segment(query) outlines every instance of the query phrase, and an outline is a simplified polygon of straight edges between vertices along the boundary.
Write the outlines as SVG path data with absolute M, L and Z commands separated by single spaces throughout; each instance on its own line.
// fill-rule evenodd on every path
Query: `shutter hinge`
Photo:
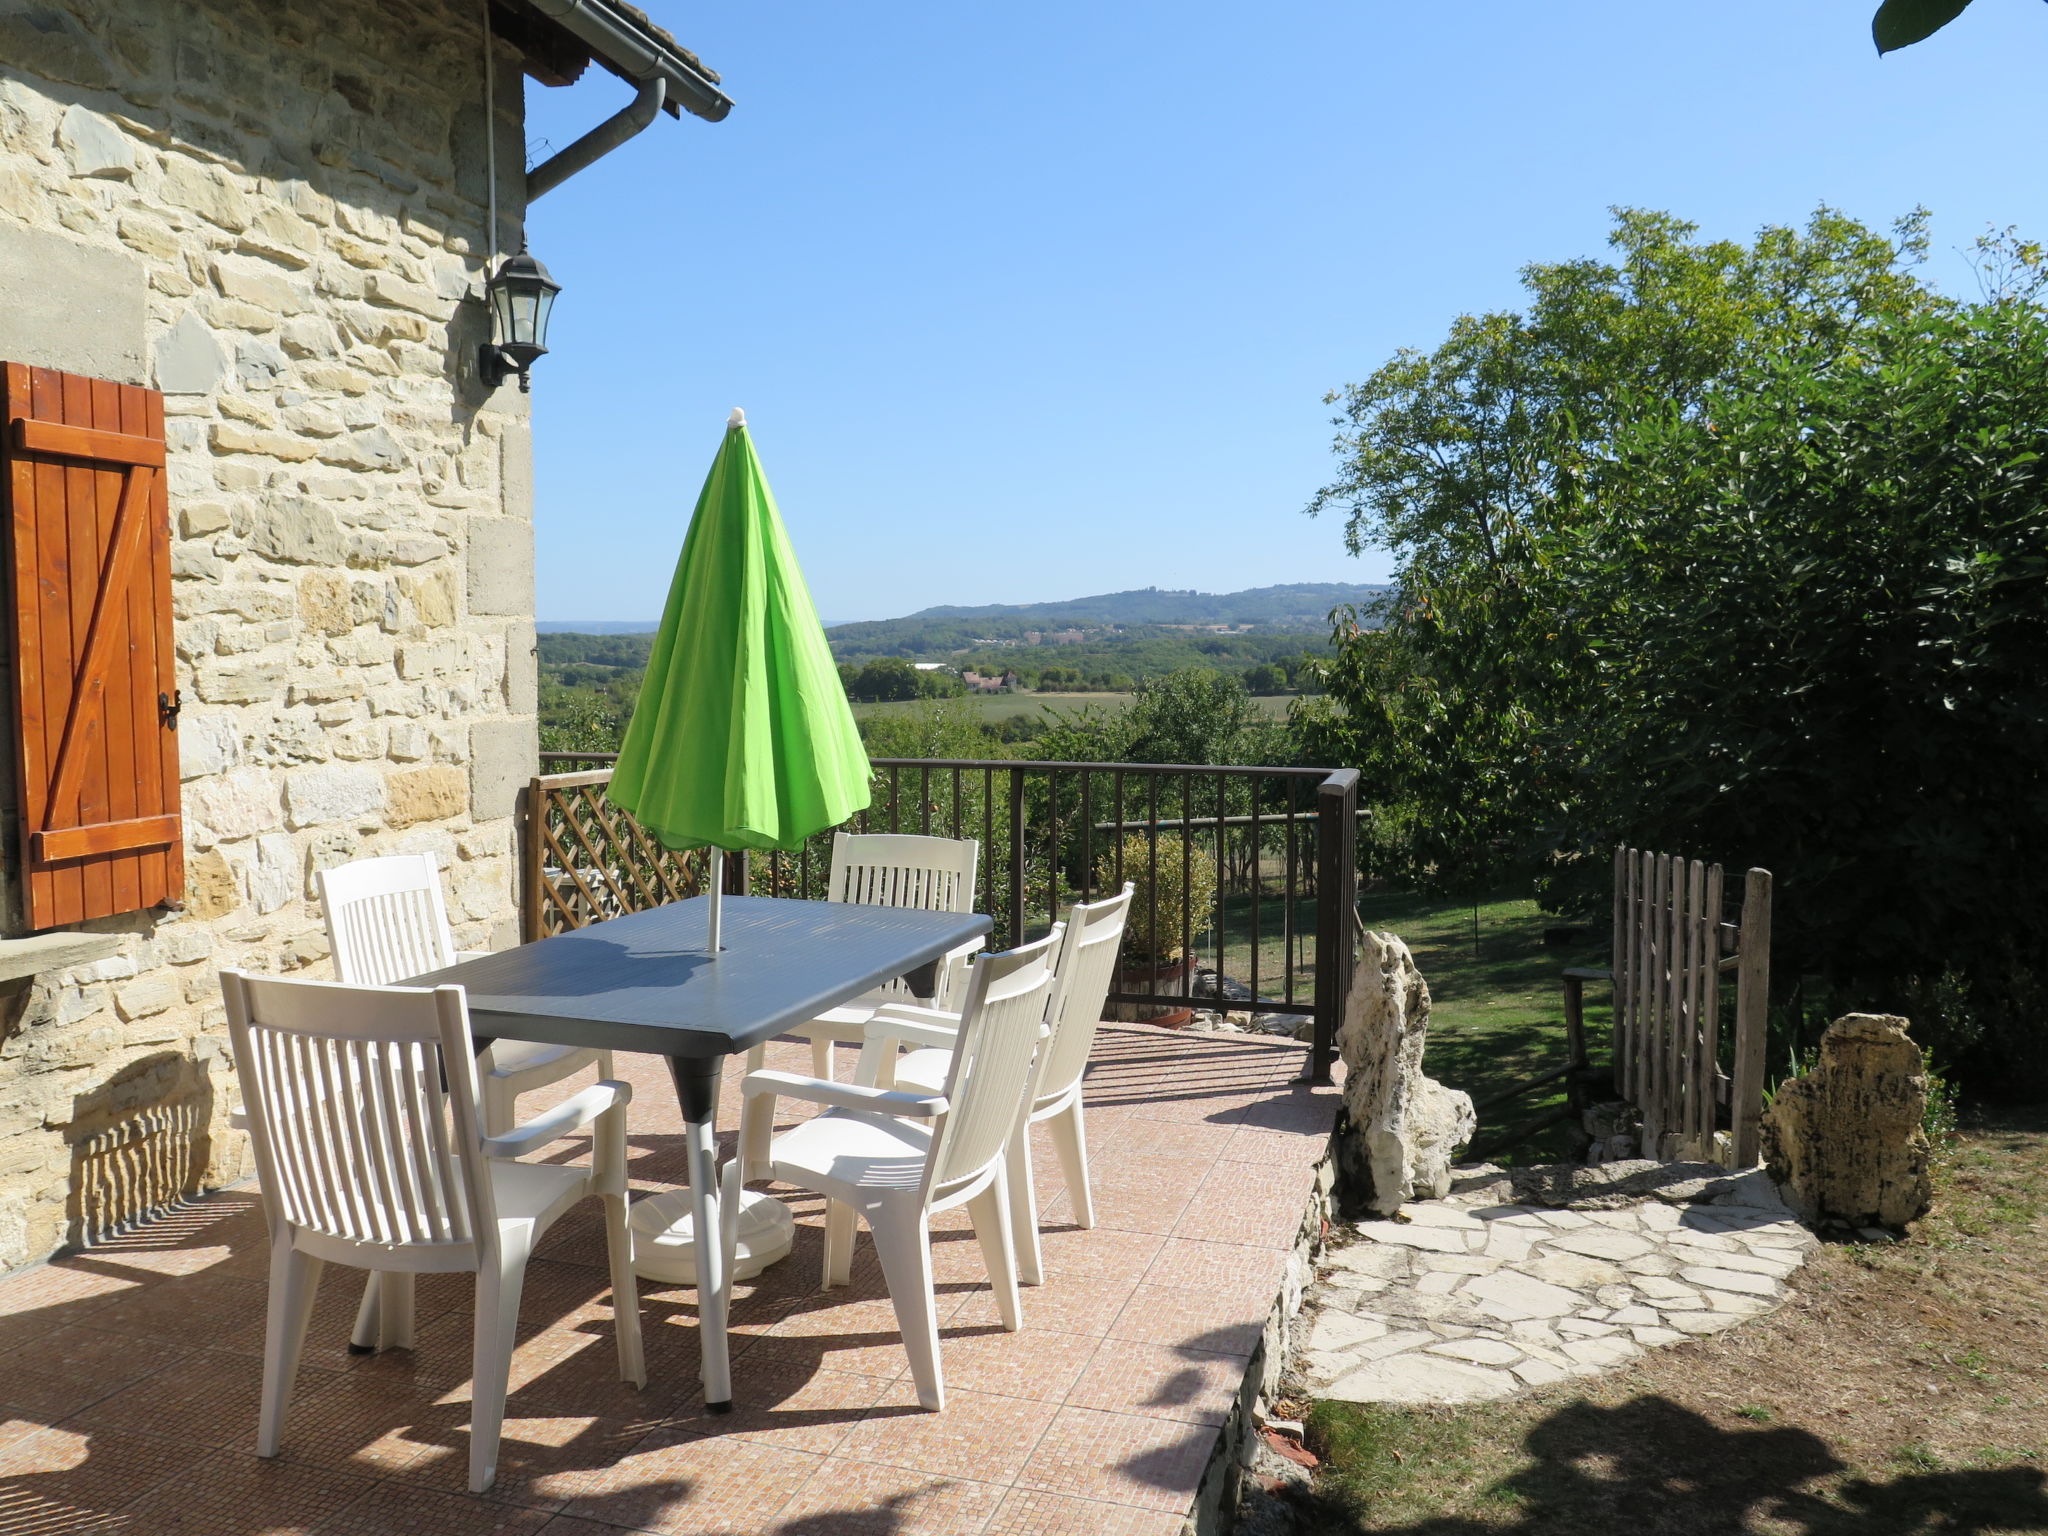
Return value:
M 159 692 L 158 703 L 161 723 L 167 728 L 175 732 L 177 728 L 179 715 L 182 707 L 182 694 L 180 690 L 167 693 Z

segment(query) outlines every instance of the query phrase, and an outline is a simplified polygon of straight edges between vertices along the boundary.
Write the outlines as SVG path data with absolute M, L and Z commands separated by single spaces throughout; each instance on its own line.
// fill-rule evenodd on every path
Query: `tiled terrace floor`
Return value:
M 972 1235 L 950 1213 L 933 1240 L 949 1406 L 938 1416 L 917 1409 L 885 1291 L 864 1232 L 850 1289 L 819 1291 L 819 1203 L 787 1189 L 801 1223 L 797 1253 L 738 1291 L 732 1318 L 736 1413 L 716 1420 L 702 1414 L 692 1291 L 642 1287 L 651 1383 L 640 1393 L 617 1381 L 602 1242 L 593 1219 L 573 1214 L 554 1229 L 529 1271 L 498 1482 L 483 1498 L 465 1493 L 471 1281 L 421 1279 L 416 1350 L 355 1358 L 343 1347 L 360 1287 L 356 1272 L 329 1268 L 279 1460 L 252 1455 L 265 1299 L 265 1240 L 255 1192 L 230 1190 L 93 1251 L 0 1281 L 0 1533 L 240 1536 L 617 1536 L 617 1532 L 1005 1536 L 1167 1536 L 1179 1530 L 1277 1288 L 1335 1106 L 1333 1093 L 1298 1087 L 1302 1049 L 1266 1040 L 1105 1027 L 1088 1082 L 1099 1225 L 1074 1229 L 1053 1159 L 1040 1147 L 1047 1283 L 1024 1291 L 1025 1330 L 1001 1332 Z M 633 1175 L 642 1189 L 682 1178 L 676 1108 L 659 1061 L 619 1058 L 635 1086 Z M 777 1047 L 772 1063 L 802 1070 L 802 1047 Z M 720 1124 L 737 1124 L 730 1084 Z

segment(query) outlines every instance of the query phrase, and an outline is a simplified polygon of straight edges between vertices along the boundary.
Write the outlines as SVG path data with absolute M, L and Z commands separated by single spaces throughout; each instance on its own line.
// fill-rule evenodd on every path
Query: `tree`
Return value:
M 1578 717 L 1594 685 L 1575 599 L 1557 572 L 1592 517 L 1581 482 L 1647 400 L 1673 412 L 1697 411 L 1704 390 L 1743 356 L 1802 345 L 1839 352 L 1883 318 L 1935 302 L 1909 271 L 1925 247 L 1924 214 L 1903 221 L 1893 241 L 1825 207 L 1800 231 L 1767 227 L 1752 244 L 1695 240 L 1696 227 L 1665 213 L 1616 210 L 1611 263 L 1587 259 L 1525 267 L 1526 310 L 1460 317 L 1434 353 L 1403 351 L 1363 381 L 1335 393 L 1341 475 L 1312 498 L 1309 512 L 1344 511 L 1349 548 L 1382 546 L 1397 553 L 1399 604 L 1368 613 L 1340 609 L 1323 683 L 1331 698 L 1296 706 L 1297 729 L 1310 760 L 1359 764 L 1379 799 L 1428 809 L 1416 822 L 1416 857 L 1439 890 L 1465 894 L 1555 848 L 1559 818 L 1581 792 L 1574 763 L 1545 740 L 1551 722 Z
M 1283 669 L 1273 664 L 1260 664 L 1247 669 L 1243 675 L 1243 686 L 1252 695 L 1272 695 L 1286 692 L 1288 685 L 1288 679 Z
M 866 663 L 861 669 L 850 692 L 850 697 L 863 702 L 897 702 L 920 698 L 919 673 L 913 663 L 902 657 L 891 656 L 877 658 Z
M 1914 280 L 1918 219 L 1895 245 L 1824 210 L 1802 234 L 1767 230 L 1752 247 L 1694 245 L 1690 228 L 1659 216 L 1621 215 L 1618 265 L 1530 267 L 1528 313 L 1460 321 L 1437 354 L 1404 356 L 1346 394 L 1345 475 L 1317 500 L 1351 509 L 1350 538 L 1397 551 L 1402 599 L 1379 630 L 1342 626 L 1324 703 L 1296 707 L 1311 752 L 1362 763 L 1412 819 L 1438 885 L 1468 888 L 1516 868 L 1604 884 L 1605 854 L 1618 839 L 1775 871 L 1779 886 L 1775 974 L 1828 985 L 1844 1003 L 1912 1012 L 1948 1054 L 2013 1075 L 2048 968 L 2048 892 L 2025 852 L 2048 836 L 2048 688 L 2031 656 L 2048 652 L 2048 335 L 2040 249 L 2008 238 L 1987 247 L 1988 298 L 1963 305 Z
M 1967 8 L 1972 0 L 1884 0 L 1874 15 L 1872 24 L 1873 40 L 1880 55 L 1921 41 L 1953 20 Z

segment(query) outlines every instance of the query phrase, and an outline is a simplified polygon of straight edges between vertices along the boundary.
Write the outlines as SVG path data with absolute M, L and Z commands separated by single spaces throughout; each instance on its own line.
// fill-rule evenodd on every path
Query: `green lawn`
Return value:
M 1606 925 L 1593 925 L 1569 948 L 1550 948 L 1542 942 L 1543 929 L 1560 921 L 1540 915 L 1531 899 L 1503 899 L 1484 902 L 1477 909 L 1477 945 L 1471 904 L 1427 901 L 1408 893 L 1370 893 L 1361 899 L 1361 914 L 1368 929 L 1393 932 L 1407 942 L 1430 989 L 1432 1004 L 1426 1066 L 1431 1076 L 1482 1101 L 1520 1081 L 1563 1065 L 1565 1058 L 1560 973 L 1565 966 L 1605 965 Z M 1532 1121 L 1564 1103 L 1561 1084 L 1555 1090 L 1529 1095 L 1481 1117 L 1482 1143 L 1506 1128 Z M 1605 985 L 1588 985 L 1587 1031 L 1595 1063 L 1604 1061 L 1609 1009 Z M 1563 1154 L 1562 1138 L 1555 1130 L 1516 1150 L 1510 1161 L 1543 1161 Z

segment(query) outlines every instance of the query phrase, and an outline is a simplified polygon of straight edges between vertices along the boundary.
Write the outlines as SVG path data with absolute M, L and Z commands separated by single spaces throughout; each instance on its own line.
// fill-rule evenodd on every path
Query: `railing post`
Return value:
M 1747 872 L 1738 943 L 1735 1043 L 1731 1091 L 1731 1127 L 1735 1167 L 1748 1168 L 1760 1159 L 1760 1125 L 1764 1080 L 1769 991 L 1772 882 L 1769 871 L 1754 867 Z
M 1357 876 L 1356 861 L 1358 770 L 1346 769 L 1333 772 L 1319 784 L 1317 804 L 1317 953 L 1314 1022 L 1307 1081 L 1328 1085 L 1336 1053 L 1336 1035 L 1350 987 L 1355 950 L 1353 936 L 1357 907 Z
M 521 793 L 517 823 L 522 841 L 520 865 L 522 872 L 522 888 L 520 893 L 521 943 L 531 943 L 541 938 L 542 890 L 544 876 L 543 843 L 537 820 L 545 814 L 542 785 L 539 778 L 534 778 Z
M 1025 768 L 1018 766 L 1010 769 L 1009 839 L 1010 843 L 1009 864 L 1010 886 L 1008 909 L 1008 931 L 1004 947 L 1015 948 L 1025 940 L 1026 898 L 1024 832 L 1025 798 Z

